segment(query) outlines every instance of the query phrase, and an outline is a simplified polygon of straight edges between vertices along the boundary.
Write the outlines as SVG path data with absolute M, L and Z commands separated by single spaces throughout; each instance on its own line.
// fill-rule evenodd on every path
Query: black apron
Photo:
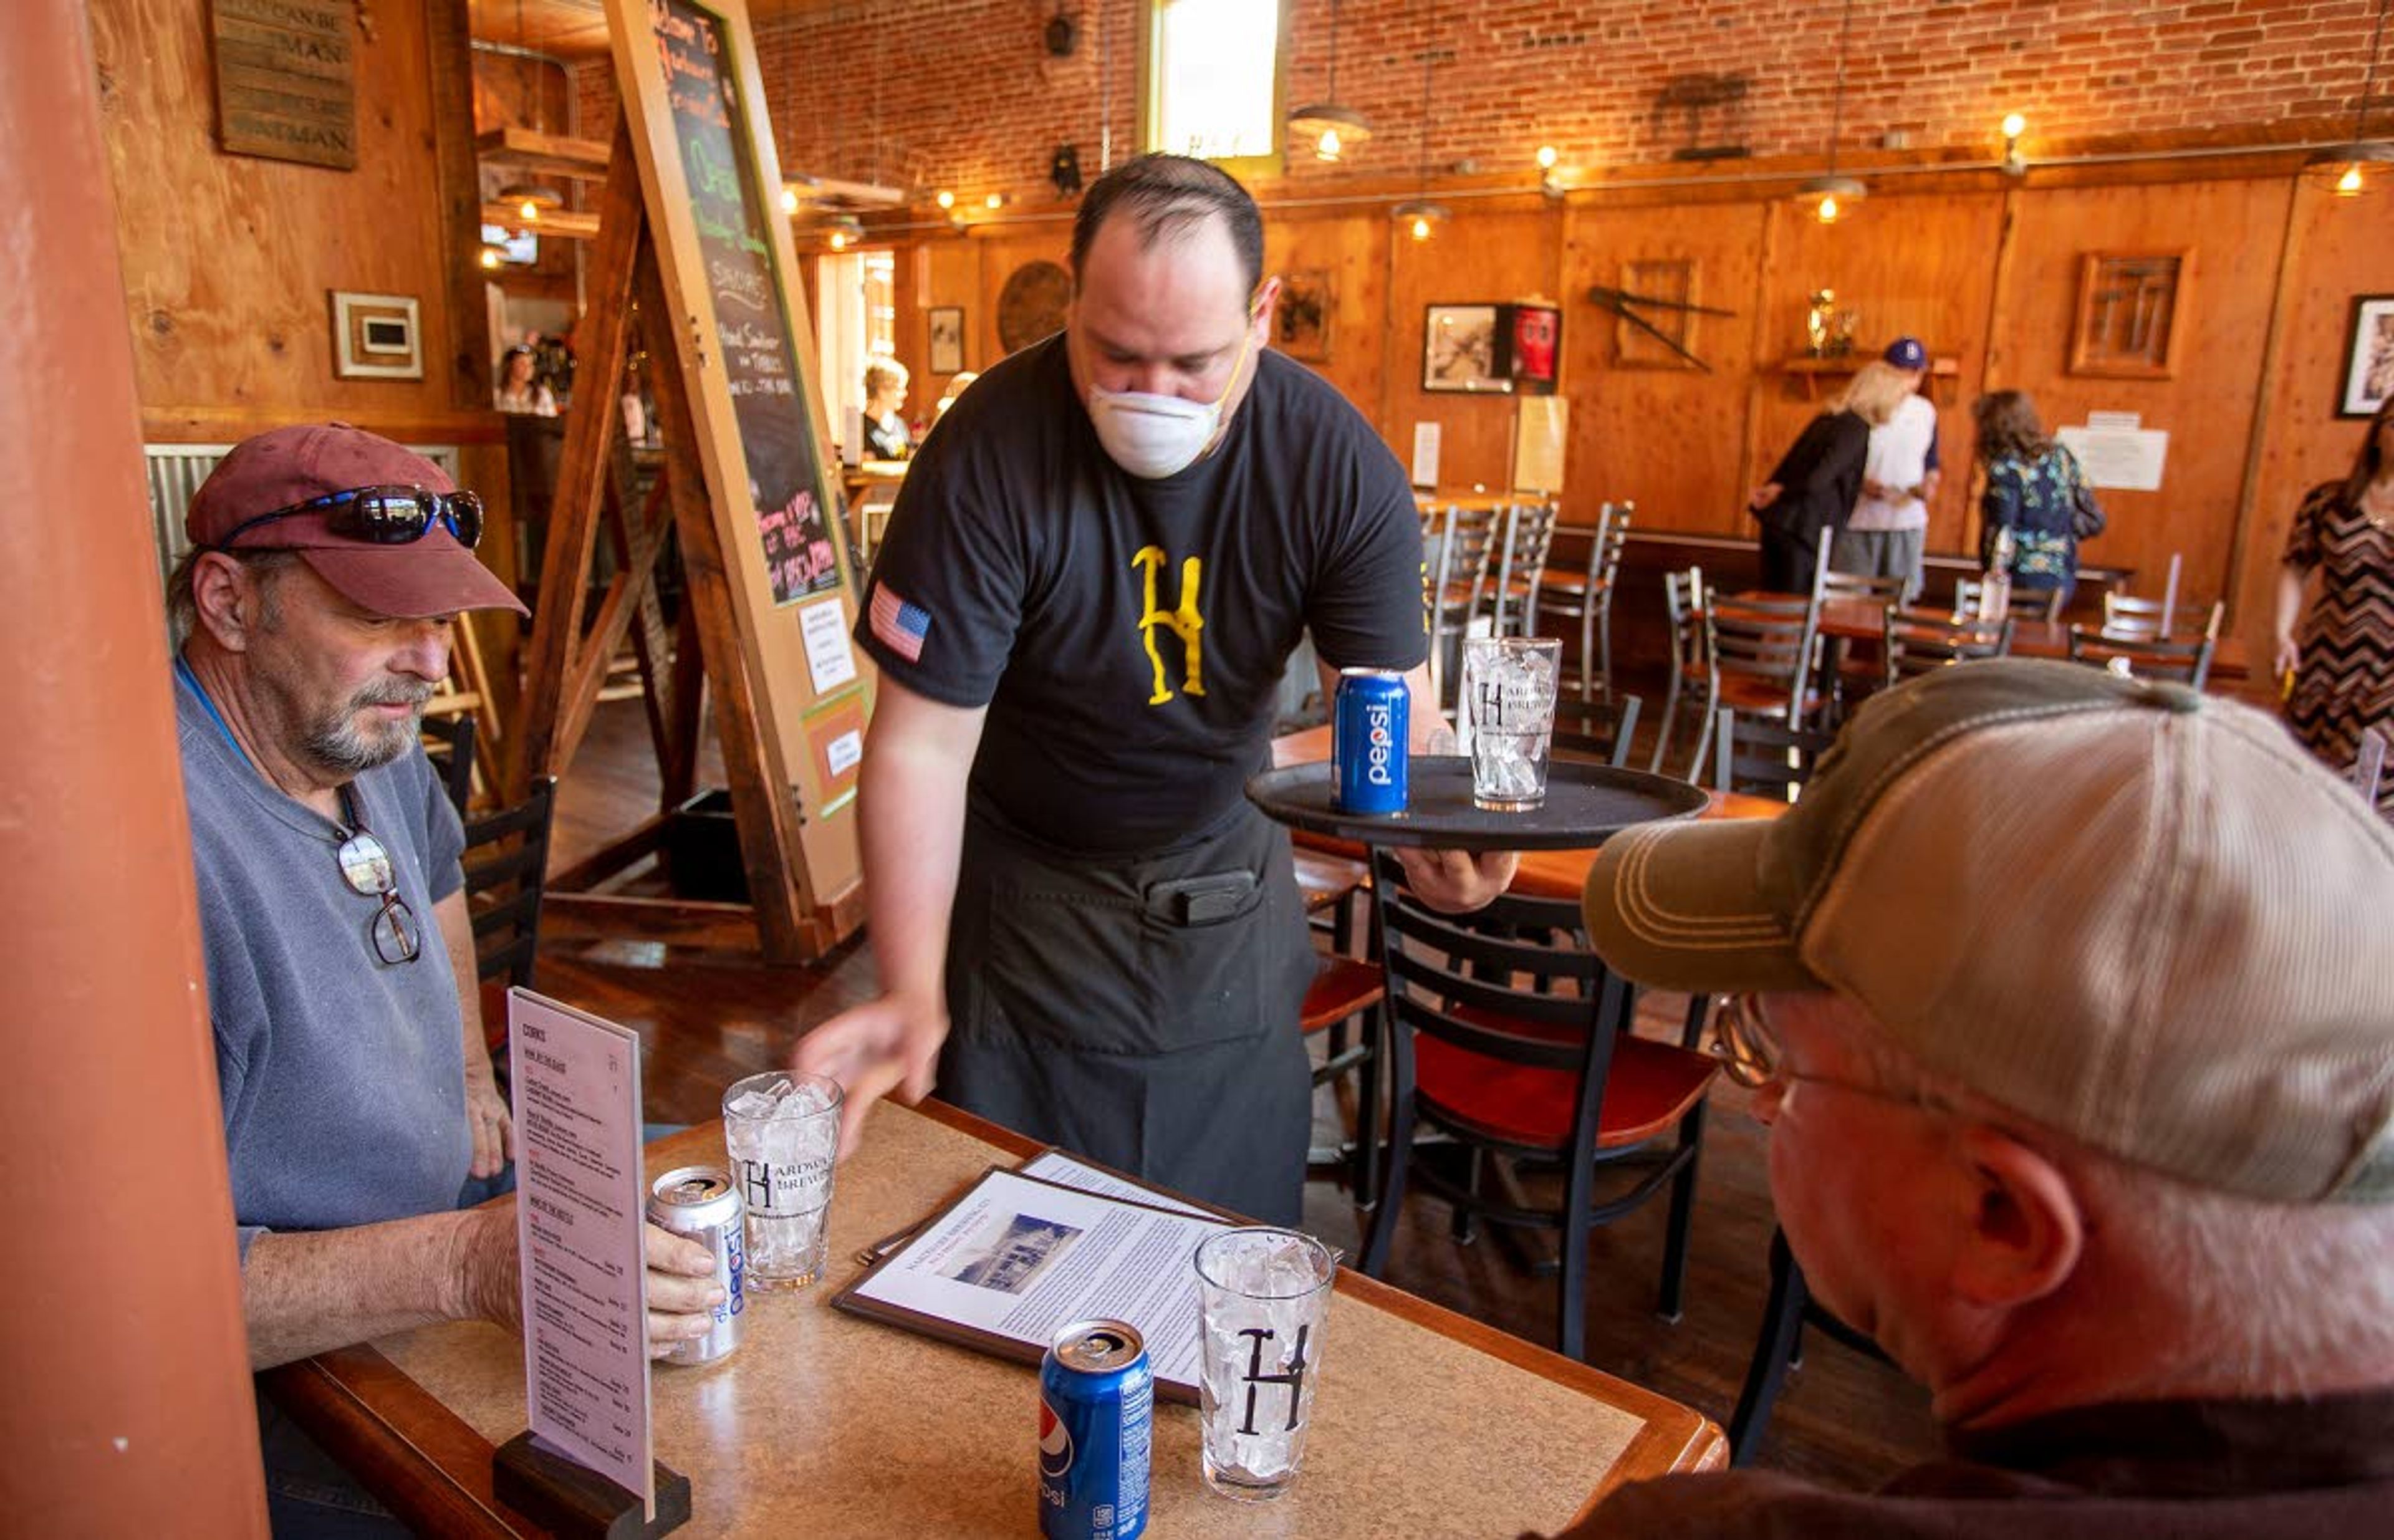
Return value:
M 1269 1223 L 1298 1221 L 1310 1124 L 1310 1075 L 1298 1020 L 1314 966 L 1285 831 L 1245 806 L 1190 846 L 1154 855 L 1087 856 L 1058 850 L 1011 830 L 977 801 L 968 813 L 946 965 L 951 1030 L 941 1053 L 936 1095 L 1030 1137 Z

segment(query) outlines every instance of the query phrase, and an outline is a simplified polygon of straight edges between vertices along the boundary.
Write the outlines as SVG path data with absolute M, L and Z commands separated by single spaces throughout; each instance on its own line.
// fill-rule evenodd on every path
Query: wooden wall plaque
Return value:
M 225 151 L 352 170 L 357 164 L 353 0 L 212 0 L 212 24 L 220 142 Z

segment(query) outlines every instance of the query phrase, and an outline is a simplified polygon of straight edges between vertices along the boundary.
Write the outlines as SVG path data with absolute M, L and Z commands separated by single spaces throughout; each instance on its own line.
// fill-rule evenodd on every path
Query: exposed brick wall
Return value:
M 1703 140 L 1745 144 L 1755 156 L 1817 157 L 1829 136 L 1840 10 L 1838 0 L 1490 0 L 1480 4 L 1345 0 L 1339 17 L 1338 95 L 1378 127 L 1373 142 L 1341 167 L 1293 157 L 1285 191 L 1294 194 L 1403 172 L 1416 165 L 1424 49 L 1453 51 L 1434 71 L 1430 161 L 1438 168 L 1469 158 L 1489 171 L 1524 165 L 1538 143 L 1555 143 L 1570 169 L 1661 162 L 1690 137 L 1687 113 L 1656 103 L 1673 79 L 1700 73 L 1745 79 L 1743 101 L 1706 113 Z M 1880 0 L 1855 6 L 1840 145 L 1851 154 L 1879 148 L 1894 134 L 1910 152 L 1995 155 L 2004 112 L 2026 114 L 2030 153 L 2056 153 L 2118 136 L 2303 135 L 2347 122 L 2359 99 L 2374 7 L 2368 0 Z M 1107 61 L 1115 156 L 1134 146 L 1139 0 L 1067 0 L 1084 31 L 1072 58 L 1050 59 L 1040 36 L 1055 0 L 862 0 L 817 9 L 759 30 L 759 57 L 783 165 L 846 178 L 1036 195 L 1053 146 L 1073 141 L 1094 175 L 1102 124 L 1099 78 Z M 1312 100 L 1326 87 L 1330 0 L 1294 0 L 1289 99 Z M 585 132 L 602 136 L 614 110 L 609 63 L 603 59 L 581 70 Z

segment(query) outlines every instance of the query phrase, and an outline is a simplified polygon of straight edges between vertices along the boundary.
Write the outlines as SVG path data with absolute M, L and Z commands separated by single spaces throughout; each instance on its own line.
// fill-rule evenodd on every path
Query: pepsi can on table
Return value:
M 1402 675 L 1392 670 L 1350 668 L 1341 670 L 1334 708 L 1334 753 L 1336 809 L 1347 813 L 1382 815 L 1403 812 L 1409 801 L 1408 769 L 1409 691 Z
M 729 1356 L 739 1343 L 744 1305 L 744 1204 L 726 1169 L 696 1165 L 675 1169 L 655 1179 L 647 1207 L 648 1221 L 712 1250 L 716 1263 L 714 1282 L 724 1290 L 725 1299 L 712 1309 L 712 1326 L 704 1336 L 676 1344 L 664 1357 L 666 1362 L 701 1365 Z
M 1130 1323 L 1111 1320 L 1086 1320 L 1063 1327 L 1046 1354 L 1041 1370 L 1038 1454 L 1041 1528 L 1047 1540 L 1136 1540 L 1147 1527 L 1154 1380 L 1140 1332 Z

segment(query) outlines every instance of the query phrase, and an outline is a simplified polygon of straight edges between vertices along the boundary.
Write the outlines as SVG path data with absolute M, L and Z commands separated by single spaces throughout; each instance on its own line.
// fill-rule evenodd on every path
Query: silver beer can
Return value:
M 725 1299 L 712 1309 L 713 1325 L 704 1336 L 677 1344 L 664 1358 L 666 1362 L 701 1365 L 729 1356 L 739 1343 L 744 1305 L 744 1204 L 728 1172 L 717 1166 L 695 1165 L 672 1170 L 655 1180 L 646 1210 L 649 1222 L 710 1248 L 715 1257 L 715 1283 L 725 1291 Z

